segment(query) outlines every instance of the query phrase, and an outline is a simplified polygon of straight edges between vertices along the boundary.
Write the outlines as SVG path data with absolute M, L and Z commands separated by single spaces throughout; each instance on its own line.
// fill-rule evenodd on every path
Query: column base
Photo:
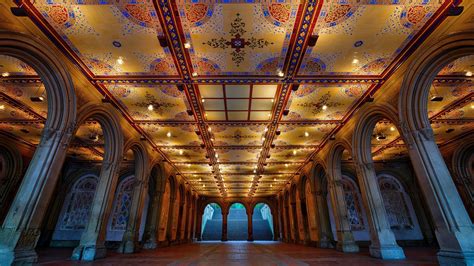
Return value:
M 134 241 L 122 241 L 122 242 L 120 245 L 120 246 L 117 251 L 118 253 L 127 254 L 135 253 L 136 252 L 136 248 L 138 245 L 139 244 L 132 242 Z
M 320 240 L 318 244 L 318 247 L 321 248 L 329 249 L 330 247 L 330 249 L 334 248 L 334 244 L 329 240 L 325 239 L 327 240 Z
M 29 250 L 14 251 L 0 250 L 0 260 L 1 264 L 5 263 L 5 265 L 30 265 L 37 262 L 38 257 L 37 254 L 34 249 L 27 249 Z
M 155 239 L 150 239 L 148 240 L 147 240 L 144 244 L 143 248 L 146 249 L 155 249 L 157 248 L 157 244 Z
M 341 251 L 345 253 L 355 253 L 359 252 L 359 248 L 357 244 L 354 242 L 348 242 L 342 243 L 339 241 L 338 241 L 336 246 L 336 250 Z
M 440 250 L 437 254 L 439 264 L 442 265 L 451 265 L 455 266 L 460 265 L 474 265 L 474 252 L 464 253 Z
M 76 260 L 91 261 L 102 258 L 106 258 L 106 253 L 107 251 L 105 246 L 98 246 L 94 245 L 88 246 L 79 245 L 79 246 L 75 248 L 71 257 L 72 260 Z
M 369 248 L 369 252 L 372 257 L 378 258 L 386 260 L 400 260 L 405 259 L 405 257 L 404 252 L 402 248 L 398 246 L 388 246 L 376 247 L 370 246 Z

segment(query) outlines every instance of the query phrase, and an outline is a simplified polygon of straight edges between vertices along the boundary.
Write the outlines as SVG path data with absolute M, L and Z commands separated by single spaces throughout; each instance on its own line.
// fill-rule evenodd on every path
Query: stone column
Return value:
M 170 244 L 175 240 L 177 239 L 178 224 L 179 210 L 179 201 L 176 197 L 171 199 L 170 208 L 170 212 L 169 210 L 170 215 L 169 217 L 170 219 L 168 223 L 168 229 L 170 233 L 168 236 L 169 245 Z
M 421 189 L 427 202 L 435 228 L 435 233 L 440 249 L 437 255 L 440 264 L 445 265 L 474 265 L 474 232 L 473 225 L 458 193 L 445 163 L 434 140 L 433 132 L 431 128 L 426 128 L 410 131 L 402 124 L 402 130 L 406 140 L 411 160 Z
M 291 211 L 293 223 L 292 231 L 294 232 L 294 243 L 298 243 L 300 242 L 298 221 L 297 210 L 296 202 L 292 202 L 294 203 L 291 203 Z
M 334 216 L 337 234 L 338 241 L 337 242 L 336 249 L 340 251 L 347 252 L 358 252 L 359 248 L 354 239 L 352 232 L 350 228 L 350 224 L 348 220 L 346 203 L 343 188 L 340 180 L 335 180 L 329 182 L 329 189 Z
M 187 217 L 187 197 L 184 198 L 184 202 L 180 207 L 180 214 L 181 212 L 179 224 L 180 225 L 179 230 L 179 237 L 177 240 L 181 243 L 186 237 L 185 233 Z
M 147 182 L 144 182 L 136 177 L 134 185 L 134 188 L 128 221 L 126 230 L 124 233 L 122 241 L 120 246 L 117 252 L 124 253 L 133 253 L 138 250 L 139 246 L 139 231 L 144 207 L 145 199 L 146 194 L 148 189 Z
M 249 211 L 248 213 L 247 211 L 248 221 L 248 237 L 247 241 L 254 241 L 253 234 L 253 211 Z
M 195 227 L 194 236 L 197 241 L 202 241 L 202 236 L 201 232 L 202 228 L 202 213 L 198 212 L 197 211 L 196 218 L 196 222 Z
M 15 263 L 34 263 L 37 259 L 35 248 L 40 234 L 40 230 L 48 204 L 49 204 L 58 179 L 59 173 L 64 162 L 66 154 L 66 150 L 72 135 L 73 127 L 70 130 L 64 131 L 55 130 L 51 128 L 46 128 L 43 130 L 41 142 L 36 149 L 34 157 L 30 164 L 7 214 L 0 230 L 0 261 L 8 265 Z
M 97 186 L 91 209 L 91 213 L 89 220 L 80 240 L 79 246 L 74 249 L 71 259 L 74 260 L 80 260 L 91 261 L 106 256 L 105 239 L 107 224 L 112 207 L 113 201 L 118 179 L 119 162 L 112 163 L 108 162 L 104 162 L 101 171 L 99 182 Z
M 222 210 L 222 220 L 223 218 L 222 227 L 222 237 L 221 241 L 225 241 L 229 240 L 227 238 L 227 220 L 228 212 L 224 212 L 224 210 Z
M 147 218 L 144 235 L 143 237 L 144 242 L 143 249 L 155 249 L 157 246 L 157 222 L 159 218 L 159 214 L 161 213 L 161 206 L 160 208 L 161 202 L 161 193 L 159 193 L 156 190 L 153 197 L 151 200 L 150 205 L 148 209 L 148 213 Z
M 272 213 L 273 227 L 273 241 L 277 241 L 279 240 L 280 230 L 280 224 L 278 214 L 278 212 L 274 213 Z
M 371 244 L 369 248 L 371 256 L 384 259 L 405 259 L 404 250 L 397 245 L 395 236 L 392 231 L 387 217 L 385 208 L 374 168 L 373 163 L 367 163 L 357 162 L 356 167 L 358 174 L 358 178 L 361 190 L 362 198 L 369 221 L 371 240 Z
M 290 216 L 288 210 L 288 206 L 287 208 L 286 203 L 285 201 L 284 208 L 284 221 L 285 225 L 284 226 L 285 232 L 284 236 L 286 237 L 286 241 L 287 243 L 291 242 L 291 229 Z
M 320 235 L 319 238 L 319 248 L 333 248 L 333 239 L 332 232 L 330 224 L 329 212 L 326 197 L 327 199 L 327 193 L 323 193 L 322 191 L 317 191 L 315 194 L 316 202 L 317 206 Z

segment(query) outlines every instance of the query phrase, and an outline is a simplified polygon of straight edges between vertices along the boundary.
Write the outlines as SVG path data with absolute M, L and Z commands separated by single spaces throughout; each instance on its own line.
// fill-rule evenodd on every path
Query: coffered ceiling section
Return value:
M 59 1 L 53 0 L 34 1 L 34 5 L 49 25 L 53 27 L 59 37 L 68 47 L 71 52 L 96 76 L 111 75 L 164 75 L 169 76 L 178 75 L 169 50 L 160 46 L 157 36 L 163 34 L 155 10 L 151 1 L 145 0 L 122 1 L 110 0 L 63 0 Z
M 277 75 L 278 71 L 282 69 L 290 40 L 295 24 L 296 15 L 300 5 L 298 1 L 253 3 L 253 1 L 244 4 L 237 1 L 227 1 L 232 3 L 221 3 L 226 1 L 203 1 L 199 3 L 189 3 L 192 1 L 179 1 L 178 8 L 180 20 L 189 50 L 194 70 L 201 75 Z
M 331 0 L 325 0 L 312 35 L 318 35 L 316 46 L 307 48 L 305 59 L 300 70 L 299 75 L 380 75 L 391 66 L 404 51 L 412 40 L 417 39 L 417 34 L 422 28 L 431 23 L 430 19 L 436 12 L 441 5 L 441 0 L 417 0 L 413 1 L 397 0 L 351 0 L 347 1 Z

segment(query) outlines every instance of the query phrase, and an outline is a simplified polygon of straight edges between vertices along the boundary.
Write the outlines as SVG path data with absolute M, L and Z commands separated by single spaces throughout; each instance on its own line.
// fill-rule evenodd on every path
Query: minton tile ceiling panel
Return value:
M 15 124 L 11 123 L 0 123 L 0 132 L 5 132 L 34 145 L 38 145 L 41 139 L 41 135 L 45 124 L 39 123 L 19 123 Z
M 274 101 L 278 86 L 276 85 L 199 85 L 199 92 L 202 104 L 204 108 L 206 121 L 267 121 L 271 118 L 271 114 L 273 109 Z
M 329 0 L 324 2 L 312 35 L 319 35 L 316 45 L 307 49 L 299 74 L 304 75 L 381 75 L 423 27 L 441 6 L 441 1 L 435 0 L 417 0 L 413 1 L 397 0 L 356 1 L 352 0 L 347 1 Z
M 151 138 L 154 143 L 159 146 L 184 146 L 182 145 L 198 146 L 202 143 L 201 139 L 196 135 L 195 131 L 197 128 L 196 126 L 191 124 L 175 125 L 171 125 L 163 126 L 154 124 L 144 123 L 137 123 Z
M 1 99 L 0 100 L 0 120 L 14 121 L 15 120 L 33 120 L 35 117 L 26 112 L 14 106 L 13 106 Z
M 276 141 L 275 139 L 274 144 L 278 146 L 299 145 L 319 145 L 324 138 L 338 125 L 336 124 L 320 124 L 316 125 L 306 126 L 287 124 L 280 124 L 279 128 L 281 132 L 279 136 L 276 136 Z
M 178 162 L 182 163 L 189 162 L 203 162 L 207 161 L 206 157 L 206 153 L 204 149 L 198 148 L 194 149 L 162 149 L 163 151 L 170 160 L 174 162 Z
M 210 125 L 212 133 L 214 137 L 214 146 L 227 146 L 231 145 L 240 146 L 244 146 L 261 145 L 263 141 L 262 140 L 263 134 L 265 131 L 266 125 L 262 124 L 251 124 L 246 126 L 241 124 L 231 125 Z
M 0 92 L 6 94 L 6 95 L 32 110 L 40 116 L 47 119 L 48 103 L 46 91 L 43 84 L 41 82 L 29 83 L 12 83 L 0 82 Z M 40 102 L 33 102 L 30 97 L 42 97 L 44 101 Z M 21 109 L 17 109 L 15 113 L 22 113 Z M 0 112 L 0 116 L 2 115 Z M 5 103 L 0 104 L 1 105 Z
M 2 76 L 15 76 L 19 75 L 23 76 L 30 75 L 37 75 L 37 74 L 33 68 L 27 64 L 20 60 L 13 57 L 8 56 L 4 55 L 0 55 L 0 74 L 2 74 Z
M 169 76 L 178 74 L 168 49 L 160 46 L 157 36 L 162 32 L 152 1 L 148 0 L 67 0 L 63 1 L 51 0 L 37 0 L 34 4 L 46 21 L 53 27 L 60 37 L 88 68 L 95 75 L 131 75 L 148 74 Z
M 214 1 L 178 1 L 179 18 L 183 27 L 186 40 L 192 46 L 189 50 L 193 68 L 200 75 L 234 75 L 255 74 L 276 76 L 283 65 L 293 30 L 298 9 L 300 5 L 298 1 L 290 1 L 274 3 L 267 1 L 252 1 L 237 3 L 226 3 Z
M 175 85 L 146 85 L 124 84 L 107 84 L 106 87 L 121 103 L 134 120 L 173 121 L 194 121 L 194 117 L 187 114 L 187 110 L 191 109 L 187 100 L 184 92 L 179 91 Z
M 465 97 L 474 92 L 474 85 L 470 83 L 452 84 L 434 83 L 430 89 L 428 105 L 428 116 L 431 117 L 441 111 L 450 106 L 454 102 L 460 100 Z M 464 110 L 457 113 L 459 117 L 464 117 L 465 112 L 470 110 Z M 430 101 L 434 97 L 442 97 L 442 101 Z M 450 117 L 454 119 L 457 115 L 451 113 Z
M 292 93 L 289 101 L 287 105 L 290 112 L 288 116 L 284 116 L 282 120 L 286 121 L 293 120 L 341 120 L 355 103 L 364 93 L 369 88 L 370 84 L 342 84 L 340 85 L 302 85 L 297 91 Z
M 241 149 L 236 150 L 234 149 L 216 149 L 216 153 L 217 152 L 219 157 L 218 158 L 220 162 L 257 162 L 260 151 L 259 149 L 245 149 L 247 150 Z

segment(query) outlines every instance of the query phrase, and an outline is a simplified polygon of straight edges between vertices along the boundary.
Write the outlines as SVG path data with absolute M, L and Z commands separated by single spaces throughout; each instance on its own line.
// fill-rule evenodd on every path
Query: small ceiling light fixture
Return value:
M 352 64 L 358 64 L 359 62 L 360 61 L 356 58 L 355 57 L 352 61 Z
M 117 60 L 115 61 L 120 65 L 124 64 L 124 60 L 122 56 L 119 56 Z
M 262 137 L 262 141 L 265 141 L 265 137 Z
M 5 105 L 0 105 L 0 110 L 4 110 L 5 109 Z
M 473 75 L 472 71 L 467 71 L 465 74 L 465 76 L 470 77 Z
M 443 101 L 444 98 L 441 96 L 437 95 L 433 95 L 430 100 L 433 102 L 439 102 Z
M 180 150 L 179 153 L 181 155 L 183 155 L 183 150 Z
M 215 157 L 216 158 L 218 158 L 218 154 L 216 152 Z
M 154 109 L 153 104 L 149 104 L 147 108 L 149 111 L 153 111 Z
M 185 42 L 184 44 L 184 48 L 188 49 L 191 48 L 191 44 L 189 42 Z
M 276 182 L 276 178 L 272 178 L 274 179 L 272 180 Z
M 267 132 L 268 131 L 268 127 L 265 127 L 264 132 Z
M 203 99 L 202 97 L 201 102 L 204 103 L 205 101 L 204 97 Z
M 8 72 L 4 72 L 0 75 L 3 77 L 7 77 L 10 76 L 10 73 Z
M 293 150 L 293 155 L 296 155 L 297 153 L 297 151 L 295 150 Z
M 278 72 L 278 76 L 280 77 L 284 77 L 284 73 L 280 70 Z
M 206 185 L 204 183 L 202 187 L 206 187 Z
M 38 97 L 32 96 L 34 97 L 30 97 L 30 100 L 33 102 L 42 102 L 44 101 L 44 97 L 42 96 L 36 96 Z
M 211 132 L 212 131 L 211 127 L 208 127 L 208 131 Z
M 166 136 L 169 138 L 171 137 L 171 132 L 167 132 Z
M 327 105 L 323 105 L 322 108 L 322 110 L 327 110 L 328 106 Z
M 198 73 L 197 72 L 193 72 L 192 75 L 194 77 L 198 76 Z
M 288 164 L 285 164 L 285 167 L 288 168 Z
M 390 131 L 395 131 L 395 127 L 393 126 L 391 126 L 390 129 Z
M 450 133 L 454 131 L 454 129 L 452 128 L 450 128 L 445 131 L 446 133 Z
M 304 134 L 305 137 L 309 137 L 309 133 L 306 131 Z

